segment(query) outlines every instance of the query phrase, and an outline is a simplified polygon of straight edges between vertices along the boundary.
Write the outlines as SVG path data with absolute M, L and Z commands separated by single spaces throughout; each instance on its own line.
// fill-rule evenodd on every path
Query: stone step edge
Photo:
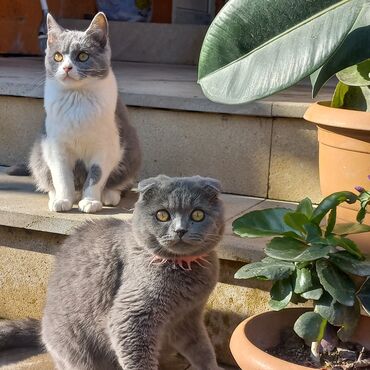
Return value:
M 49 212 L 48 207 L 48 195 L 35 192 L 31 177 L 8 176 L 5 172 L 7 167 L 0 167 L 0 226 L 30 230 L 54 234 L 67 235 L 71 234 L 76 227 L 89 220 L 95 221 L 103 218 L 112 217 L 128 221 L 132 216 L 132 210 L 137 199 L 137 193 L 132 191 L 122 198 L 121 202 L 117 208 L 104 207 L 102 211 L 96 214 L 85 214 L 79 211 L 75 205 L 72 211 L 64 213 Z M 234 261 L 251 262 L 259 260 L 263 257 L 263 250 L 268 238 L 243 239 L 233 234 L 232 227 L 232 221 L 248 211 L 273 207 L 295 208 L 296 203 L 290 202 L 275 201 L 268 199 L 229 194 L 221 194 L 225 205 L 225 217 L 226 223 L 225 234 L 219 248 L 220 258 Z

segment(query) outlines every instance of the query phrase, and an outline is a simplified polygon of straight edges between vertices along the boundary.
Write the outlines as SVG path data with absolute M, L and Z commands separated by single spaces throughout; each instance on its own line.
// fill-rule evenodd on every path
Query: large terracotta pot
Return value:
M 370 112 L 366 112 L 344 109 L 334 108 L 330 107 L 330 102 L 320 102 L 314 104 L 309 107 L 304 116 L 305 119 L 316 124 L 318 129 L 319 151 L 319 161 L 320 183 L 322 194 L 326 196 L 334 192 L 339 191 L 346 190 L 355 192 L 354 187 L 359 185 L 369 190 L 370 184 L 368 177 L 370 173 Z M 338 219 L 342 219 L 345 222 L 355 222 L 358 209 L 358 205 L 342 204 L 338 209 Z M 362 250 L 366 253 L 370 253 L 370 233 L 355 235 L 351 238 L 359 243 Z M 370 225 L 370 210 L 368 212 L 364 222 Z
M 230 349 L 237 363 L 242 370 L 313 370 L 310 368 L 290 363 L 268 354 L 264 350 L 275 346 L 279 344 L 282 332 L 287 328 L 292 327 L 297 318 L 303 313 L 310 309 L 304 308 L 289 308 L 281 311 L 272 311 L 252 316 L 241 323 L 233 332 L 230 342 Z M 370 317 L 361 316 L 357 330 L 352 339 L 353 341 L 361 344 L 370 350 Z

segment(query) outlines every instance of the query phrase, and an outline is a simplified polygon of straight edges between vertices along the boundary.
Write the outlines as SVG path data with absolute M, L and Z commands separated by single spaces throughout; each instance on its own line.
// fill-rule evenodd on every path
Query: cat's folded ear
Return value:
M 207 195 L 212 199 L 217 198 L 221 194 L 222 188 L 220 181 L 208 177 L 194 176 L 194 179 L 198 178 L 199 183 L 201 184 L 202 188 Z
M 64 30 L 64 28 L 58 24 L 51 14 L 49 12 L 47 15 L 47 21 L 48 37 L 47 42 L 48 40 L 48 44 L 53 44 L 51 43 L 55 42 L 58 37 Z
M 104 13 L 100 12 L 95 15 L 95 16 L 91 22 L 89 27 L 88 28 L 85 32 L 88 36 L 92 37 L 100 43 L 103 48 L 106 44 L 108 39 L 108 22 L 106 17 Z
M 147 199 L 159 188 L 161 183 L 166 180 L 171 179 L 167 176 L 163 175 L 159 175 L 159 176 L 146 179 L 143 180 L 138 183 L 138 187 L 137 189 L 140 194 L 140 199 Z

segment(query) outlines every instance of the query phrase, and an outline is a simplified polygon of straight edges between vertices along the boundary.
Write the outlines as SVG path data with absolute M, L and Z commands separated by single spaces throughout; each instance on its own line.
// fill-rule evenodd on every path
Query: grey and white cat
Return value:
M 132 222 L 111 219 L 87 224 L 79 229 L 65 241 L 56 257 L 56 264 L 49 283 L 46 305 L 42 322 L 42 341 L 54 360 L 58 370 L 156 370 L 158 366 L 158 354 L 163 341 L 169 341 L 174 348 L 188 359 L 194 370 L 218 370 L 214 351 L 203 321 L 204 306 L 217 281 L 219 266 L 215 248 L 222 236 L 224 228 L 223 202 L 219 199 L 220 185 L 215 179 L 198 177 L 170 178 L 162 175 L 139 182 L 139 199 L 135 206 Z M 30 341 L 35 332 L 36 321 L 29 321 L 0 323 L 0 348 Z
M 79 201 L 79 210 L 89 213 L 99 211 L 103 205 L 115 206 L 119 203 L 122 191 L 131 188 L 136 178 L 140 165 L 141 157 L 138 140 L 135 129 L 129 124 L 126 108 L 119 100 L 116 80 L 110 65 L 111 54 L 108 35 L 108 24 L 104 13 L 98 13 L 85 32 L 67 30 L 61 27 L 49 13 L 47 20 L 48 26 L 48 36 L 45 60 L 46 74 L 44 104 L 46 112 L 45 133 L 35 144 L 32 151 L 29 165 L 38 189 L 49 194 L 49 210 L 58 212 L 71 210 L 74 202 Z

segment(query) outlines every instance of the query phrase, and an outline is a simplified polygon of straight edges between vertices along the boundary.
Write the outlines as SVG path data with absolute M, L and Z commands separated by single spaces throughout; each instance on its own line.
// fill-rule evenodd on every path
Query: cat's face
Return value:
M 59 25 L 49 13 L 47 18 L 48 26 L 48 40 L 45 59 L 46 72 L 49 78 L 53 78 L 65 87 L 76 88 L 97 78 L 103 78 L 108 74 L 110 66 L 110 49 L 108 39 L 108 26 L 106 18 L 103 13 L 98 13 L 92 21 L 88 29 L 84 32 L 66 30 Z
M 223 204 L 219 198 L 220 190 L 220 184 L 215 180 L 198 176 L 181 178 L 171 178 L 164 176 L 143 180 L 139 185 L 140 198 L 135 206 L 133 226 L 135 235 L 140 244 L 150 249 L 153 254 L 163 257 L 184 256 L 191 256 L 205 254 L 214 248 L 222 237 L 224 226 Z

